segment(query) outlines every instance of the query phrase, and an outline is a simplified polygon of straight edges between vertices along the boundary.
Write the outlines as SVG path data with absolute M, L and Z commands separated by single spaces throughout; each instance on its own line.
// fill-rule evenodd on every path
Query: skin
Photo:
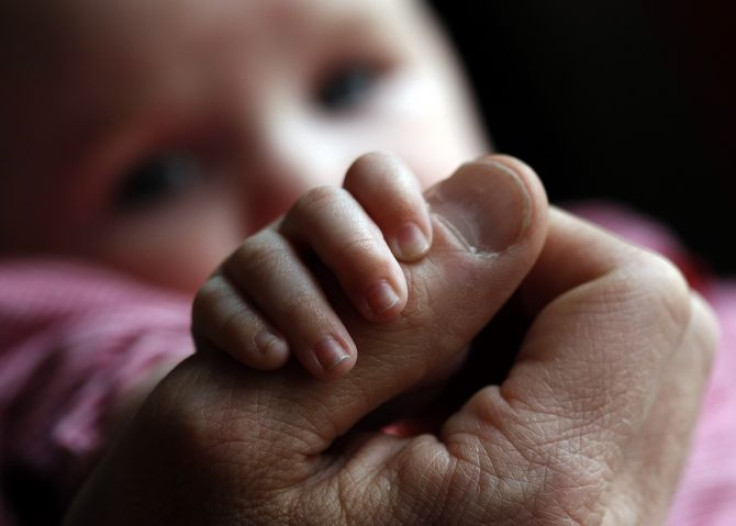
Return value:
M 662 519 L 677 478 L 714 344 L 712 317 L 669 264 L 547 207 L 541 184 L 531 170 L 511 158 L 485 159 L 465 166 L 451 179 L 420 193 L 486 149 L 453 61 L 439 32 L 418 2 L 389 0 L 111 1 L 78 0 L 54 7 L 52 27 L 3 37 L 25 39 L 37 63 L 9 55 L 19 81 L 2 88 L 3 111 L 18 128 L 2 128 L 3 139 L 0 245 L 5 254 L 58 254 L 99 262 L 156 284 L 192 293 L 207 280 L 195 303 L 193 325 L 200 352 L 172 372 L 148 399 L 130 428 L 90 480 L 67 520 L 69 524 L 390 523 L 582 522 L 641 523 Z M 507 381 L 481 390 L 426 435 L 387 435 L 379 426 L 361 430 L 355 425 L 382 405 L 418 388 L 438 386 L 461 364 L 466 347 L 515 291 L 532 323 Z M 169 166 L 184 162 L 173 180 L 140 198 L 140 165 L 148 175 L 152 161 Z M 370 88 L 336 107 L 330 91 L 346 71 Z M 268 374 L 236 366 L 227 354 L 252 367 L 279 368 L 292 351 L 315 379 L 293 366 Z M 416 225 L 428 243 L 399 243 L 406 225 Z M 397 301 L 373 301 L 379 284 L 390 284 Z M 340 340 L 344 357 L 325 352 L 324 337 Z M 299 291 L 301 310 L 276 290 Z M 372 156 L 355 159 L 370 150 L 390 150 L 396 156 Z M 41 7 L 33 4 L 18 19 L 32 18 Z M 267 253 L 275 264 L 256 264 Z M 653 459 L 643 473 L 640 458 Z
M 8 147 L 0 159 L 3 174 L 10 174 L 0 201 L 0 248 L 6 253 L 55 253 L 81 257 L 123 270 L 153 283 L 193 294 L 221 261 L 247 237 L 277 219 L 308 190 L 323 185 L 340 186 L 350 165 L 362 154 L 376 150 L 393 152 L 411 168 L 424 188 L 448 175 L 461 163 L 483 154 L 489 148 L 477 125 L 455 63 L 442 36 L 419 2 L 409 0 L 368 2 L 336 0 L 263 2 L 178 0 L 97 2 L 77 0 L 54 7 L 52 35 L 26 43 L 35 53 L 64 68 L 63 74 L 50 66 L 27 69 L 28 53 L 17 56 L 19 77 L 0 98 L 13 126 L 3 126 L 0 137 Z M 124 186 L 138 165 L 164 157 L 171 151 L 182 152 L 196 165 L 188 179 L 180 175 L 147 199 L 125 198 Z M 323 94 L 362 74 L 364 85 L 336 102 L 322 102 Z M 32 133 L 18 132 L 25 123 L 32 123 Z M 54 86 L 54 98 L 39 87 Z
M 456 64 L 440 32 L 419 1 L 289 1 L 265 2 L 174 0 L 104 3 L 79 0 L 34 13 L 41 8 L 33 3 L 25 13 L 8 13 L 21 20 L 52 15 L 57 24 L 24 44 L 36 51 L 31 57 L 54 57 L 36 68 L 25 69 L 27 54 L 19 55 L 18 78 L 0 100 L 11 103 L 9 123 L 34 123 L 31 134 L 4 127 L 2 140 L 11 146 L 1 160 L 6 178 L 0 198 L 0 250 L 10 254 L 50 254 L 83 258 L 192 295 L 235 248 L 231 260 L 256 260 L 254 244 L 274 254 L 281 236 L 318 254 L 337 274 L 356 307 L 373 321 L 388 320 L 400 311 L 406 300 L 406 284 L 397 261 L 421 258 L 431 242 L 431 230 L 421 191 L 489 148 L 476 122 Z M 224 328 L 221 320 L 245 309 L 243 302 L 220 302 L 219 315 L 205 323 L 194 323 L 199 340 L 223 340 L 212 332 L 237 333 L 226 337 L 240 344 L 224 347 L 248 366 L 270 369 L 281 366 L 292 352 L 318 377 L 332 377 L 347 373 L 356 359 L 355 343 L 324 300 L 297 252 L 280 250 L 281 268 L 302 269 L 272 277 L 250 317 L 259 327 L 243 330 Z M 284 292 L 303 300 L 300 313 L 311 313 L 311 319 L 269 320 Z M 390 151 L 407 166 L 379 161 L 368 177 L 356 158 L 370 150 Z M 217 271 L 222 279 L 208 282 L 199 297 L 214 289 L 232 297 L 233 272 Z M 130 192 L 131 182 L 141 183 L 141 167 L 149 167 L 142 183 L 157 185 L 150 193 Z M 321 199 L 315 188 L 343 184 L 346 192 Z M 289 208 L 285 221 L 272 225 L 237 249 L 243 240 L 273 222 Z M 341 96 L 327 96 L 358 77 L 358 85 Z M 36 88 L 53 80 L 56 91 L 52 99 Z M 339 342 L 340 354 L 326 353 L 324 342 Z M 190 167 L 163 169 L 183 156 Z M 10 43 L 29 38 L 16 21 L 21 34 L 11 34 Z M 240 276 L 248 284 L 266 282 L 259 276 Z M 322 213 L 321 230 L 312 232 L 305 225 L 313 226 Z M 167 368 L 162 367 L 147 383 L 152 386 Z M 362 238 L 360 250 L 344 250 Z M 412 247 L 401 249 L 408 232 Z M 320 210 L 324 200 L 331 210 Z
M 222 353 L 205 349 L 174 370 L 149 398 L 128 431 L 90 479 L 65 524 L 348 524 L 658 524 L 664 519 L 685 453 L 715 344 L 713 316 L 671 264 L 554 209 L 547 215 L 542 187 L 531 170 L 506 157 L 469 164 L 425 195 L 433 208 L 434 243 L 428 255 L 419 262 L 401 265 L 412 293 L 399 317 L 386 326 L 366 321 L 334 289 L 326 288 L 362 353 L 351 374 L 326 383 L 291 366 L 268 374 L 240 367 Z M 429 385 L 516 289 L 523 315 L 533 320 L 507 379 L 479 389 L 459 407 L 422 433 L 386 433 L 381 427 L 386 405 L 412 389 Z M 491 364 L 479 368 L 487 375 L 495 354 L 504 351 L 492 340 L 477 348 Z M 515 227 L 499 236 L 499 217 L 504 217 Z
M 398 316 L 406 304 L 408 293 L 406 281 L 397 259 L 406 261 L 419 260 L 430 248 L 432 231 L 428 211 L 415 176 L 398 158 L 379 154 L 370 154 L 360 158 L 348 171 L 343 188 L 321 187 L 306 193 L 282 219 L 245 241 L 219 268 L 198 293 L 193 306 L 193 331 L 201 346 L 208 344 L 228 352 L 238 360 L 253 367 L 270 369 L 283 365 L 292 349 L 303 365 L 318 378 L 329 378 L 345 374 L 354 364 L 357 351 L 352 338 L 325 296 L 305 253 L 313 255 L 333 274 L 356 310 L 367 320 L 384 323 Z

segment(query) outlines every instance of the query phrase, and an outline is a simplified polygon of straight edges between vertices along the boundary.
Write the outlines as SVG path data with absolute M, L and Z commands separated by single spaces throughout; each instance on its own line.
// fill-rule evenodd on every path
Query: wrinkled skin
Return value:
M 434 246 L 422 262 L 402 265 L 409 284 L 409 300 L 399 319 L 387 325 L 373 325 L 352 314 L 345 299 L 333 294 L 334 303 L 354 338 L 361 355 L 349 375 L 328 382 L 316 380 L 295 366 L 271 374 L 249 370 L 215 349 L 204 349 L 175 369 L 151 395 L 128 430 L 100 466 L 77 501 L 65 524 L 223 524 L 656 524 L 663 520 L 678 478 L 715 345 L 714 317 L 669 263 L 552 208 L 548 213 L 542 188 L 532 171 L 513 160 L 505 161 L 526 183 L 531 199 L 526 226 L 514 244 L 497 254 L 471 250 L 442 216 L 455 205 L 499 206 L 484 191 L 483 167 L 470 164 L 426 196 L 434 207 Z M 499 385 L 484 386 L 430 433 L 395 437 L 358 423 L 386 402 L 435 377 L 437 372 L 457 360 L 468 343 L 515 291 L 524 316 L 532 320 L 508 377 Z M 492 358 L 497 351 L 489 341 L 480 351 Z M 482 214 L 477 217 L 479 232 L 486 228 Z

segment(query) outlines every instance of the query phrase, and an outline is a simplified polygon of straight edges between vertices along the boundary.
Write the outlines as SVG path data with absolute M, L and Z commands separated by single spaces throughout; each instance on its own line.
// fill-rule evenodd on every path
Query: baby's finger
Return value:
M 291 243 L 275 230 L 269 228 L 246 240 L 223 265 L 223 272 L 268 320 L 273 326 L 278 327 L 289 343 L 289 347 L 306 369 L 316 377 L 325 379 L 341 376 L 349 371 L 354 364 L 356 355 L 355 344 L 325 296 L 318 282 L 304 264 Z
M 241 295 L 227 278 L 219 272 L 210 278 L 200 290 L 194 300 L 192 312 L 192 333 L 198 343 L 203 342 L 225 352 L 246 366 L 261 370 L 272 370 L 281 367 L 288 360 L 289 350 L 287 342 Z
M 402 311 L 406 303 L 408 294 L 406 281 L 402 270 L 376 225 L 361 206 L 346 190 L 335 187 L 321 187 L 310 191 L 299 200 L 286 216 L 280 226 L 280 231 L 296 243 L 312 251 L 334 274 L 343 290 L 359 313 L 369 321 L 384 321 L 395 319 Z
M 409 168 L 397 157 L 381 153 L 371 153 L 361 157 L 349 169 L 344 182 L 344 188 L 351 193 L 381 230 L 393 253 L 400 261 L 409 262 L 418 260 L 427 254 L 431 246 L 432 230 L 428 208 L 418 180 Z

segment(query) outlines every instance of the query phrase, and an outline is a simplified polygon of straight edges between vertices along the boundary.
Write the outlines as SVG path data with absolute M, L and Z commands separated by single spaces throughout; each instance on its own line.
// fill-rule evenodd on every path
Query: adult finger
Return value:
M 703 299 L 694 293 L 691 299 L 691 319 L 681 346 L 675 353 L 666 370 L 655 400 L 650 406 L 645 422 L 641 430 L 629 444 L 621 458 L 621 475 L 615 479 L 613 494 L 617 500 L 611 506 L 611 519 L 622 524 L 658 524 L 663 523 L 683 468 L 699 411 L 702 397 L 713 361 L 713 351 L 718 345 L 718 329 L 715 316 Z
M 694 314 L 690 289 L 674 266 L 660 257 L 626 243 L 560 211 L 551 211 L 549 237 L 542 253 L 521 289 L 522 297 L 530 314 L 536 316 L 508 378 L 500 386 L 487 388 L 476 394 L 443 428 L 443 437 L 461 457 L 466 451 L 485 451 L 480 463 L 501 480 L 511 480 L 520 470 L 528 472 L 526 492 L 537 496 L 536 508 L 550 515 L 584 522 L 600 520 L 602 495 L 622 473 L 621 463 L 633 440 L 640 436 L 649 420 L 653 404 L 668 381 L 673 361 L 682 347 L 694 336 L 689 336 Z M 692 329 L 709 344 L 698 348 L 707 355 L 713 352 L 710 325 L 699 320 Z M 689 384 L 702 389 L 703 376 L 698 368 L 689 371 Z M 503 462 L 496 462 L 500 450 L 506 452 Z

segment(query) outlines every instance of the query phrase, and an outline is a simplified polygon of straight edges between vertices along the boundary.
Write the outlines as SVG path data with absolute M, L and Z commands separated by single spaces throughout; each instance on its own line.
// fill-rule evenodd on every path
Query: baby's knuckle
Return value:
M 194 320 L 201 319 L 210 309 L 213 302 L 213 293 L 211 289 L 207 289 L 203 286 L 196 294 L 192 304 L 192 317 Z
M 348 193 L 344 189 L 334 186 L 319 186 L 310 190 L 300 197 L 288 214 L 291 220 L 299 220 L 315 212 L 327 209 L 333 206 L 338 202 L 347 197 Z
M 303 320 L 307 317 L 318 317 L 324 315 L 324 309 L 318 300 L 318 292 L 311 290 L 298 290 L 284 299 L 279 309 L 280 314 L 280 318 L 291 320 Z
M 251 276 L 259 276 L 269 272 L 282 257 L 283 253 L 283 247 L 281 243 L 276 242 L 270 237 L 276 234 L 270 232 L 257 235 L 247 239 L 235 252 L 225 265 L 227 271 L 236 275 Z
M 232 309 L 223 313 L 218 325 L 219 325 L 220 345 L 224 347 L 222 350 L 234 357 L 238 357 L 242 355 L 242 345 L 255 347 L 255 343 L 252 341 L 254 329 L 253 325 L 256 320 L 249 320 L 245 314 L 244 309 Z
M 215 305 L 219 301 L 223 294 L 223 288 L 225 284 L 220 276 L 214 276 L 207 281 L 197 292 L 192 304 L 192 316 L 193 320 L 200 320 L 209 316 Z
M 358 189 L 363 185 L 366 189 L 370 188 L 373 199 L 382 199 L 386 198 L 385 205 L 403 212 L 407 215 L 414 210 L 417 201 L 421 200 L 421 191 L 419 183 L 415 175 L 398 156 L 389 153 L 379 152 L 372 152 L 360 157 L 349 170 L 345 182 L 346 187 Z
M 383 250 L 383 243 L 376 237 L 365 235 L 345 240 L 338 248 L 339 252 L 346 261 L 357 263 L 381 273 L 386 271 L 392 267 L 393 258 L 387 250 Z
M 367 163 L 376 164 L 374 163 L 400 162 L 399 158 L 396 154 L 389 152 L 385 151 L 381 151 L 375 150 L 363 154 L 357 158 L 356 163 Z
M 387 159 L 392 157 L 391 155 L 383 152 L 375 151 L 368 152 L 361 155 L 354 161 L 348 171 L 349 174 L 360 172 L 365 169 L 372 170 L 376 168 L 376 166 L 386 162 Z
M 397 172 L 394 168 L 402 163 L 396 155 L 387 152 L 373 151 L 364 154 L 357 158 L 348 170 L 346 177 L 346 182 L 354 182 L 372 181 L 379 177 L 384 180 L 388 174 L 393 174 Z

